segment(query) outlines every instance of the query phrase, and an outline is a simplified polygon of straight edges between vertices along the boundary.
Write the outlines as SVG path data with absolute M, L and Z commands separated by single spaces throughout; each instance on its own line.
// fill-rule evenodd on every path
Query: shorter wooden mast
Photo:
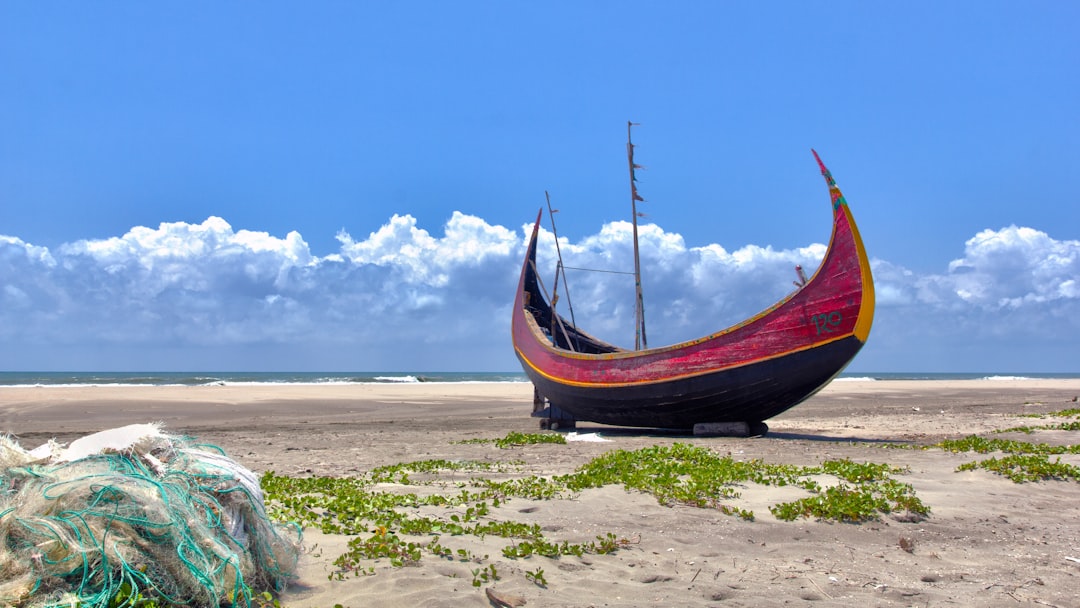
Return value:
M 635 293 L 635 350 L 648 349 L 645 327 L 644 307 L 641 280 L 641 274 L 638 237 L 638 213 L 636 207 L 638 201 L 644 202 L 643 198 L 637 193 L 635 170 L 640 167 L 634 163 L 633 154 L 634 147 L 631 138 L 631 127 L 638 123 L 627 122 L 627 150 L 629 166 L 632 212 Z

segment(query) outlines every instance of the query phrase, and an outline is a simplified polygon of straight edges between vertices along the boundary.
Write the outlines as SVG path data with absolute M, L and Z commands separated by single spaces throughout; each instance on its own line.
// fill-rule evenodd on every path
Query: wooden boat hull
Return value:
M 588 389 L 567 386 L 538 374 L 528 374 L 537 390 L 553 405 L 576 420 L 621 426 L 690 429 L 696 424 L 710 422 L 760 422 L 775 416 L 805 400 L 829 382 L 854 356 L 863 345 L 853 336 L 809 350 L 797 352 L 784 357 L 698 376 L 639 385 Z
M 589 336 L 550 310 L 534 265 L 540 217 L 534 227 L 520 279 L 513 313 L 512 330 L 515 352 L 530 380 L 560 418 L 624 426 L 687 429 L 704 422 L 762 422 L 806 400 L 841 372 L 867 341 L 874 310 L 874 293 L 868 258 L 847 204 L 828 171 L 820 165 L 831 193 L 834 222 L 829 247 L 817 272 L 797 291 L 749 320 L 702 338 L 670 346 L 637 351 L 620 349 Z

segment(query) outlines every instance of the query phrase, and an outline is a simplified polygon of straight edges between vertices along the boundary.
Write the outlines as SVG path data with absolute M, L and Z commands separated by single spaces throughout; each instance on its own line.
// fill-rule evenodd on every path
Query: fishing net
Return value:
M 186 438 L 164 434 L 157 425 L 133 425 L 84 437 L 65 448 L 54 441 L 28 452 L 10 438 L 0 436 L 0 605 L 21 607 L 60 606 L 104 607 L 118 597 L 156 598 L 161 604 L 198 606 L 251 605 L 252 590 L 280 590 L 294 577 L 300 549 L 300 529 L 270 522 L 256 476 L 214 447 L 196 444 Z

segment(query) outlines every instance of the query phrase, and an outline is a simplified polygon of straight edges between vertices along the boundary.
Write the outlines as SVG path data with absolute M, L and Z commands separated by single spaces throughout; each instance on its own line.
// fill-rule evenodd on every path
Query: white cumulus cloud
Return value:
M 138 226 L 115 238 L 71 242 L 51 251 L 9 235 L 0 238 L 0 364 L 7 369 L 187 369 L 455 370 L 512 369 L 515 365 L 508 335 L 510 309 L 530 225 L 514 231 L 456 211 L 436 235 L 420 229 L 412 215 L 396 215 L 363 240 L 341 231 L 339 252 L 316 257 L 297 231 L 281 236 L 233 228 L 226 220 L 212 216 L 200 224 L 164 223 L 155 228 Z M 1012 226 L 979 232 L 963 245 L 963 255 L 936 274 L 917 274 L 895 261 L 873 260 L 878 308 L 870 342 L 856 362 L 868 371 L 958 369 L 957 360 L 969 361 L 973 370 L 1044 370 L 1080 340 L 1080 241 L 1055 239 L 1036 229 Z M 794 289 L 796 264 L 811 274 L 826 252 L 824 243 L 783 250 L 750 245 L 730 251 L 718 243 L 688 248 L 681 236 L 650 224 L 639 226 L 647 324 L 652 347 L 714 332 L 759 312 Z M 629 222 L 612 222 L 580 241 L 559 240 L 570 286 L 558 285 L 559 309 L 592 333 L 624 346 L 633 343 L 632 236 Z M 542 228 L 538 265 L 549 293 L 555 286 L 554 236 Z
M 918 275 L 898 265 L 878 260 L 873 265 L 880 310 L 867 350 L 884 361 L 891 351 L 904 354 L 904 366 L 924 366 L 923 372 L 936 366 L 967 367 L 966 371 L 1036 371 L 1040 369 L 1075 370 L 1076 345 L 1080 339 L 1080 291 L 1076 287 L 1080 277 L 1080 240 L 1056 240 L 1044 232 L 1025 227 L 1010 226 L 997 230 L 982 230 L 965 243 L 963 256 L 950 262 L 941 274 Z

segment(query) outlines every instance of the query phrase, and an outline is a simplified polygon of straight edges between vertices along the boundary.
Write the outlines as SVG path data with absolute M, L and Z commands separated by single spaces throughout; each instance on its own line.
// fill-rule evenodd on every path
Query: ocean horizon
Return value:
M 523 372 L 0 372 L 0 387 L 51 386 L 55 387 L 108 386 L 301 385 L 396 384 L 429 383 L 516 383 L 529 382 Z M 843 372 L 835 381 L 918 380 L 922 381 L 975 380 L 1080 379 L 1080 372 L 1024 373 L 990 372 Z

